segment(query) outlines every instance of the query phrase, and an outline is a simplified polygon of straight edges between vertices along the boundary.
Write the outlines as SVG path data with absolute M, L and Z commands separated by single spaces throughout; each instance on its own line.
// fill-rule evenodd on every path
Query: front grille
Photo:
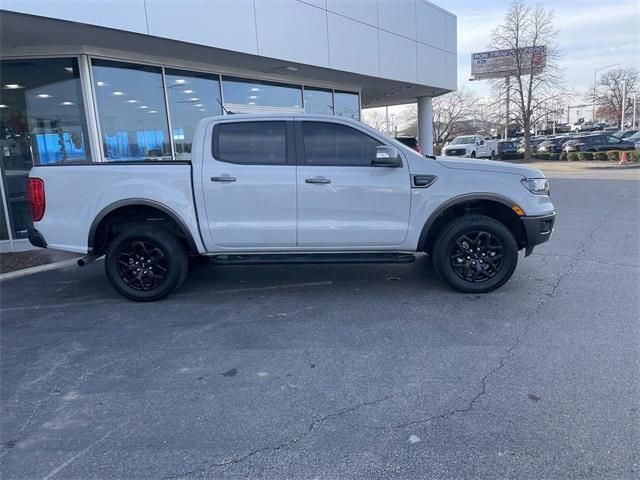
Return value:
M 466 154 L 466 150 L 464 149 L 449 149 L 445 150 L 445 155 L 448 156 L 463 156 Z

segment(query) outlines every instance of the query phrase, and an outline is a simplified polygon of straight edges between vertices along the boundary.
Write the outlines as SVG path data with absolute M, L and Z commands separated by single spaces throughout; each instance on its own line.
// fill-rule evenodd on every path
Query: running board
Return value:
M 373 263 L 411 263 L 416 260 L 415 255 L 404 253 L 328 253 L 319 254 L 314 253 L 308 254 L 282 254 L 228 255 L 219 255 L 212 257 L 211 262 L 218 265 L 230 265 L 287 264 L 350 264 Z

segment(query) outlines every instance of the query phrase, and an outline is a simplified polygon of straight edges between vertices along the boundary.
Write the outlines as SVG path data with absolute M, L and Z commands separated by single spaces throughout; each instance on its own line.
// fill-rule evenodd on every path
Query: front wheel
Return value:
M 518 252 L 517 243 L 512 233 L 501 223 L 493 218 L 481 215 L 468 215 L 453 220 L 443 228 L 436 239 L 432 254 L 435 271 L 453 288 L 464 293 L 484 293 L 497 289 L 509 280 L 517 266 Z
M 142 302 L 159 300 L 168 295 L 182 283 L 188 270 L 188 260 L 187 253 L 177 236 L 166 229 L 149 225 L 140 225 L 131 227 L 120 233 L 109 243 L 105 256 L 105 269 L 107 277 L 116 291 L 128 299 Z

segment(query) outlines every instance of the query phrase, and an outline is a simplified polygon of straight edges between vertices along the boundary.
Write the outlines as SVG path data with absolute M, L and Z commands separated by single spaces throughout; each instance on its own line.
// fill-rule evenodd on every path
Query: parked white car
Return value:
M 443 156 L 452 156 L 472 158 L 488 158 L 495 159 L 499 151 L 497 140 L 487 140 L 481 135 L 464 135 L 456 137 L 448 144 L 444 148 L 442 152 Z
M 28 234 L 32 245 L 89 254 L 78 262 L 83 265 L 104 254 L 106 275 L 117 292 L 130 299 L 141 301 L 159 300 L 179 286 L 187 275 L 189 255 L 209 256 L 216 263 L 333 262 L 412 262 L 417 252 L 429 252 L 437 273 L 457 291 L 479 293 L 497 289 L 511 277 L 518 260 L 518 249 L 530 254 L 534 246 L 549 239 L 556 219 L 547 180 L 540 170 L 498 162 L 448 158 L 425 157 L 360 122 L 340 117 L 285 114 L 272 115 L 231 115 L 202 119 L 195 130 L 191 161 L 158 161 L 33 167 L 28 182 L 28 195 L 35 224 Z

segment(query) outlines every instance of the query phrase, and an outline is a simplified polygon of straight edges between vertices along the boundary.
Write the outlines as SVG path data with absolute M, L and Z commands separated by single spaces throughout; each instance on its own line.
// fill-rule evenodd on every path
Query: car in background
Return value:
M 543 136 L 539 136 L 541 137 L 536 137 L 530 138 L 530 149 L 532 153 L 536 152 L 539 145 L 549 137 Z M 520 153 L 525 153 L 524 138 L 519 141 L 517 152 Z
M 637 132 L 630 136 L 624 139 L 628 142 L 634 144 L 636 150 L 640 150 L 640 131 L 637 131 Z
M 507 140 L 499 140 L 497 143 L 497 154 L 498 158 L 503 159 L 508 155 L 514 155 L 518 153 L 519 142 L 509 139 Z
M 620 139 L 614 135 L 602 134 L 596 134 L 594 135 L 587 135 L 574 137 L 566 142 L 563 147 L 563 150 L 567 152 L 591 152 L 613 150 L 630 150 L 635 148 L 634 144 Z
M 561 153 L 564 143 L 571 139 L 576 137 L 570 136 L 560 136 L 546 139 L 539 144 L 537 148 L 537 153 Z
M 632 136 L 638 132 L 640 130 L 634 129 L 632 130 L 628 130 L 620 131 L 613 133 L 613 135 L 621 140 L 627 140 L 627 138 Z
M 422 153 L 422 150 L 420 146 L 417 141 L 417 137 L 405 136 L 399 136 L 394 139 L 401 143 L 419 153 Z

